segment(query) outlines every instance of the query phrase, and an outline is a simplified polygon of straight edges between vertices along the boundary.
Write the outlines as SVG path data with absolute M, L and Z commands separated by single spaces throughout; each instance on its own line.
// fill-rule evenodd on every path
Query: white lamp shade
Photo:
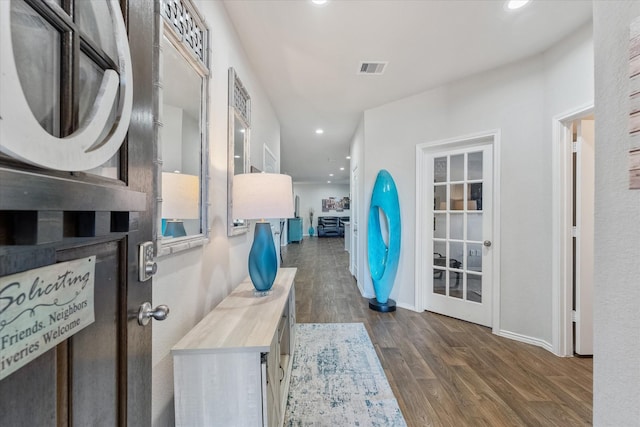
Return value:
M 199 177 L 185 174 L 162 172 L 162 217 L 169 219 L 196 219 L 200 217 L 199 200 Z
M 289 175 L 266 173 L 250 173 L 248 174 L 238 174 L 233 177 L 233 217 L 241 219 L 261 219 L 292 218 L 294 213 L 292 179 Z

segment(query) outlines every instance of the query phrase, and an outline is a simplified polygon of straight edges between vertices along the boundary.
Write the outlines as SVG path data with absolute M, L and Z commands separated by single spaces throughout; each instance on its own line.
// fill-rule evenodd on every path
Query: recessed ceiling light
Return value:
M 315 133 L 318 134 L 322 134 L 324 133 L 323 129 L 318 128 L 318 129 L 315 130 Z
M 344 171 L 345 168 L 344 167 L 340 167 L 340 170 L 343 171 Z
M 329 176 L 332 177 L 335 175 L 332 173 L 330 173 Z
M 511 10 L 513 10 L 521 8 L 527 4 L 531 0 L 509 0 L 507 4 L 507 8 Z
M 351 156 L 346 156 L 346 159 L 350 160 L 351 158 Z
M 324 5 L 329 1 L 327 0 L 311 0 L 311 2 L 315 5 L 320 6 Z
M 234 158 L 238 159 L 242 157 L 239 155 L 234 155 Z

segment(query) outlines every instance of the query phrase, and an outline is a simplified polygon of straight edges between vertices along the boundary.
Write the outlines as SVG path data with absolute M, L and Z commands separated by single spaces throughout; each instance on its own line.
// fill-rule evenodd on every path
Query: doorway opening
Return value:
M 595 142 L 593 104 L 555 118 L 554 123 L 554 237 L 553 276 L 554 286 L 553 313 L 554 319 L 553 352 L 561 356 L 589 356 L 593 354 L 593 298 L 594 230 Z

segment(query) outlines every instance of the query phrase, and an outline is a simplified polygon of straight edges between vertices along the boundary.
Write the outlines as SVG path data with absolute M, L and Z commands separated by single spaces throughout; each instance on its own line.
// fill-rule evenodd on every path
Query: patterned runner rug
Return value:
M 406 424 L 363 323 L 341 323 L 337 324 L 297 324 L 296 343 L 284 426 L 292 427 L 311 426 L 325 426 L 400 427 Z

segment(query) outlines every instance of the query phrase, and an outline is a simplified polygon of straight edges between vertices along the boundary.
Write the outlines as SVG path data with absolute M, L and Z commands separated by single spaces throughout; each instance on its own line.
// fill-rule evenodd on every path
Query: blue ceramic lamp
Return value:
M 266 173 L 236 174 L 233 179 L 233 217 L 245 219 L 261 219 L 255 224 L 254 240 L 249 254 L 248 267 L 251 280 L 256 290 L 256 295 L 266 295 L 273 285 L 278 270 L 278 261 L 270 223 L 264 219 L 290 218 L 294 215 L 293 192 L 291 177 L 287 175 Z
M 384 169 L 378 172 L 372 193 L 368 221 L 368 255 L 369 267 L 376 297 L 369 300 L 369 307 L 373 310 L 383 312 L 391 312 L 396 310 L 396 303 L 389 296 L 393 286 L 399 262 L 401 239 L 401 226 L 400 209 L 398 193 L 395 183 L 390 173 Z M 389 239 L 384 238 L 382 225 L 380 219 L 382 215 L 385 221 Z

